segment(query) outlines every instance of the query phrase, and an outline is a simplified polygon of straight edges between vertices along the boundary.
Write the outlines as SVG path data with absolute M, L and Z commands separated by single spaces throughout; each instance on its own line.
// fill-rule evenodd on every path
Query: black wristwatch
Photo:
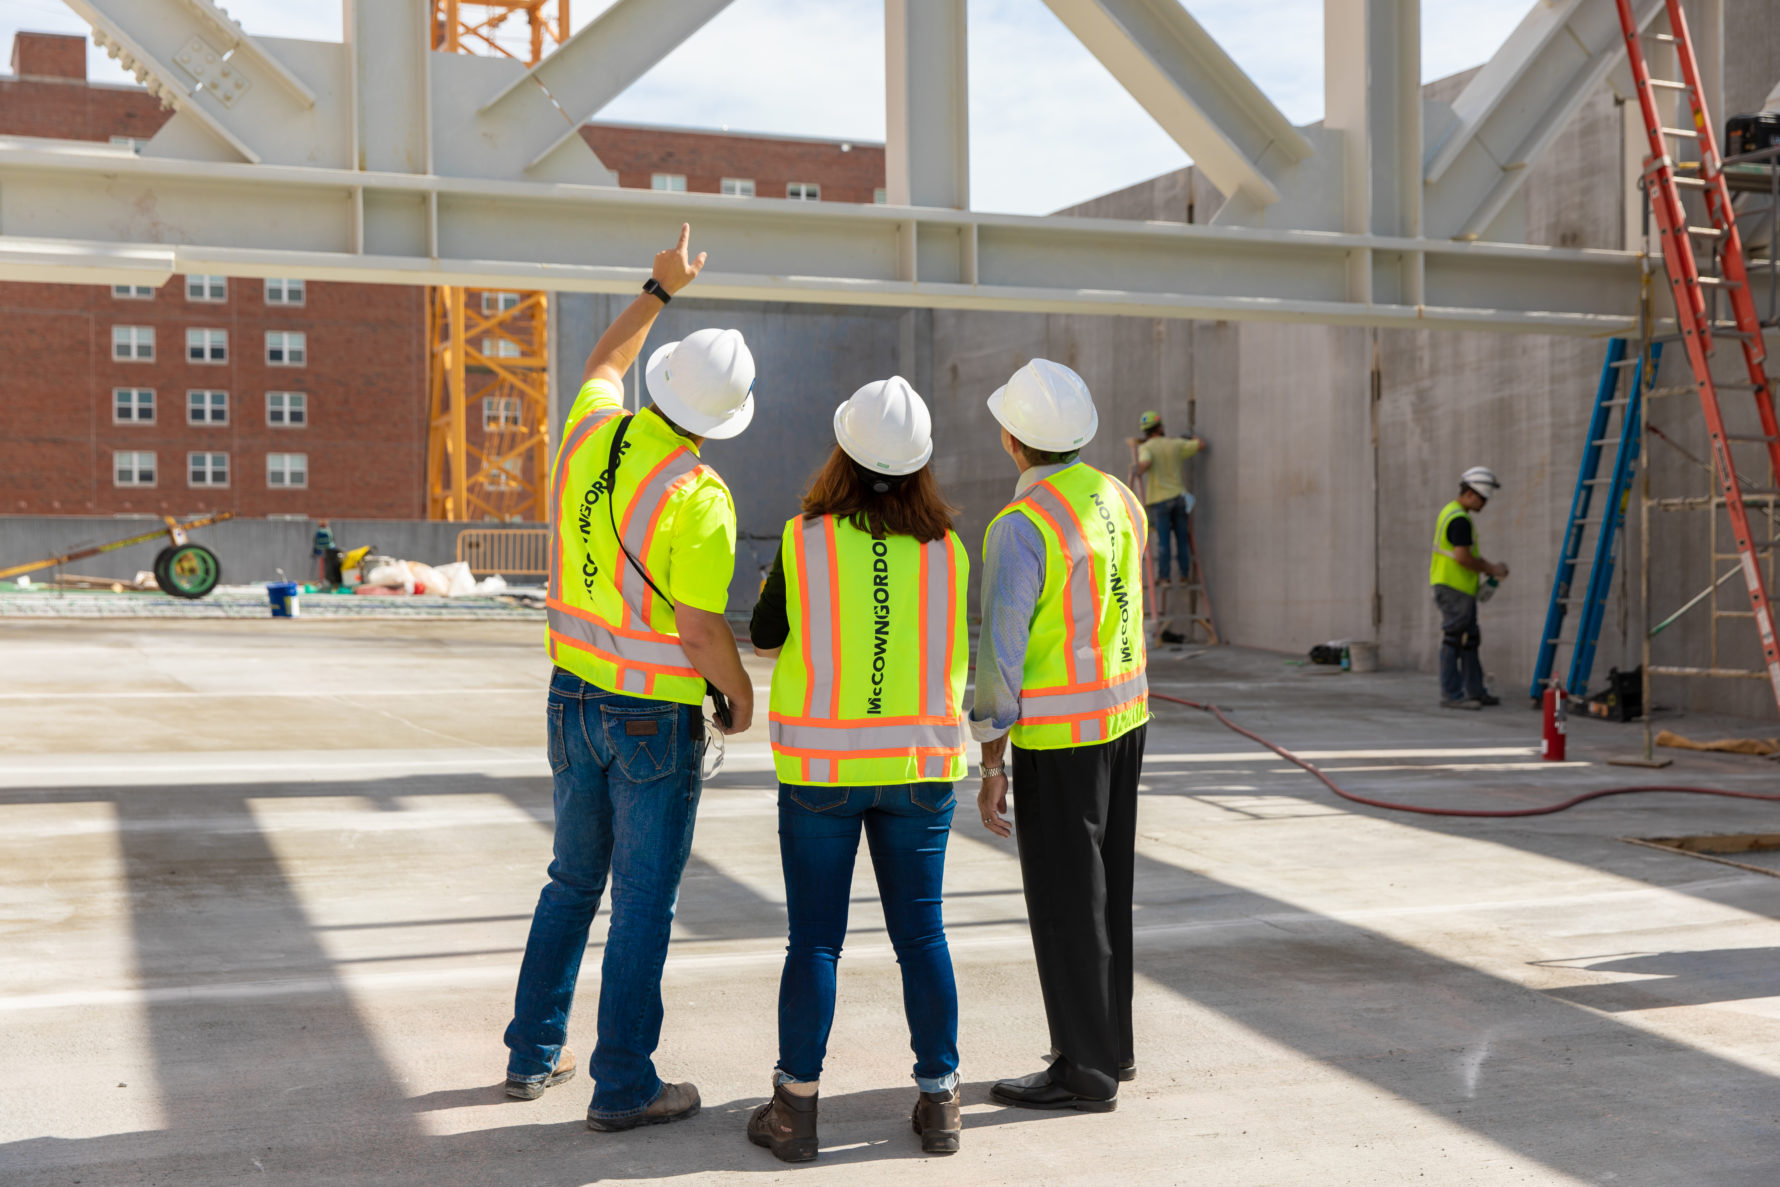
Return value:
M 642 291 L 658 298 L 664 305 L 672 301 L 672 296 L 654 277 L 650 277 L 642 286 Z

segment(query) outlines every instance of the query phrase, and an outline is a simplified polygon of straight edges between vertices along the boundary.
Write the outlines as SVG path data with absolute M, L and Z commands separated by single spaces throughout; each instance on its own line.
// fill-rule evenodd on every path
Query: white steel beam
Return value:
M 889 205 L 969 209 L 969 157 L 966 16 L 965 0 L 885 0 L 886 34 L 886 194 Z M 965 228 L 931 229 L 926 240 L 920 239 L 916 222 L 910 221 L 899 251 L 899 277 L 908 280 L 924 277 L 969 283 L 976 278 L 975 238 Z
M 1624 45 L 1612 0 L 1539 0 L 1493 58 L 1483 66 L 1452 104 L 1454 119 L 1443 138 L 1428 146 L 1424 166 L 1426 235 L 1437 238 L 1475 239 L 1483 236 L 1522 186 L 1529 167 L 1570 120 L 1588 95 L 1624 57 Z M 1641 23 L 1648 23 L 1662 7 L 1662 0 L 1635 0 Z
M 641 282 L 651 253 L 681 220 L 695 224 L 695 244 L 712 255 L 699 292 L 714 298 L 1224 319 L 1279 320 L 1588 334 L 1626 332 L 1637 304 L 1638 257 L 1632 253 L 1426 241 L 1392 236 L 1004 215 L 934 208 L 734 199 L 597 186 L 130 157 L 104 145 L 0 137 L 0 280 L 143 281 L 142 269 L 414 284 L 623 292 Z M 1357 252 L 1424 259 L 1424 303 L 1352 299 L 1348 260 Z M 900 247 L 911 232 L 923 241 L 967 234 L 975 243 L 978 275 L 974 283 L 956 279 L 948 269 L 905 274 Z M 353 223 L 353 194 L 363 193 L 364 224 Z
M 579 127 L 725 8 L 732 0 L 618 0 L 535 66 L 511 80 L 483 102 L 475 113 L 479 118 L 502 117 L 503 134 L 521 139 L 520 153 L 528 170 L 538 168 L 570 139 L 579 139 Z
M 1343 157 L 1342 228 L 1349 232 L 1419 239 L 1422 216 L 1421 146 L 1422 142 L 1419 0 L 1324 0 L 1325 126 L 1341 133 L 1340 150 Z M 1368 253 L 1355 255 L 1350 272 L 1350 297 L 1369 303 L 1377 290 L 1389 302 L 1418 305 L 1423 297 L 1418 256 L 1375 259 Z
M 1213 185 L 1228 197 L 1257 208 L 1277 203 L 1280 196 L 1274 177 L 1279 170 L 1310 157 L 1313 146 L 1176 0 L 1045 0 L 1055 14 L 1193 160 Z

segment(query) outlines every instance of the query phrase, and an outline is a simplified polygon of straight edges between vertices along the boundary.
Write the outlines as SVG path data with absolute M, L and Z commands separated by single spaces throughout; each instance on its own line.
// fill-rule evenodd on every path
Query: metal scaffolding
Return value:
M 428 292 L 429 376 L 429 429 L 427 455 L 427 516 L 433 519 L 543 522 L 548 519 L 548 304 L 545 292 L 435 286 Z M 533 66 L 568 37 L 570 0 L 432 0 L 432 49 L 449 52 L 499 54 Z M 513 23 L 524 25 L 524 39 L 515 47 Z

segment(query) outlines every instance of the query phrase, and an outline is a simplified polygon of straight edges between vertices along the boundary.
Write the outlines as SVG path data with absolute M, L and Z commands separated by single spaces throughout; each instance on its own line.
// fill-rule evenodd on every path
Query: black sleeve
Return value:
M 1466 516 L 1456 516 L 1448 524 L 1446 530 L 1446 541 L 1450 547 L 1471 547 L 1474 541 L 1472 524 Z
M 750 619 L 750 640 L 755 648 L 770 649 L 781 647 L 789 636 L 789 624 L 786 603 L 786 588 L 781 548 L 775 555 L 774 561 Z

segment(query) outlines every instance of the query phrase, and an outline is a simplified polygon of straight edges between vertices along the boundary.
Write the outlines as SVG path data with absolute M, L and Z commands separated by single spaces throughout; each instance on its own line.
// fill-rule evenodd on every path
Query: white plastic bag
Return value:
M 386 558 L 375 558 L 375 563 L 371 563 L 365 573 L 365 585 L 375 587 L 391 587 L 400 588 L 405 593 L 412 593 L 415 586 L 413 574 L 405 563 Z
M 435 567 L 436 571 L 446 582 L 448 596 L 458 597 L 475 593 L 476 584 L 467 562 L 453 562 Z
M 448 580 L 434 567 L 418 562 L 408 561 L 405 564 L 412 575 L 414 592 L 434 596 L 448 596 L 450 587 Z

